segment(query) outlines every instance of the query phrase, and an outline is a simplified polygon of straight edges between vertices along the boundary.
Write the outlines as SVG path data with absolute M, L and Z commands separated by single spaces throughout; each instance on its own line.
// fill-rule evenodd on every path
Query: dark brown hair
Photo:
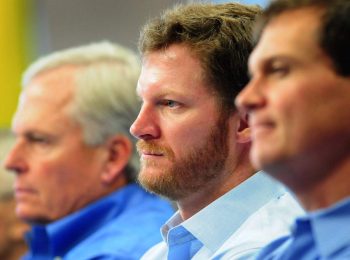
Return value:
M 165 49 L 172 44 L 185 44 L 201 62 L 205 77 L 207 81 L 219 98 L 223 107 L 227 111 L 232 111 L 234 108 L 234 98 L 247 83 L 249 79 L 247 73 L 247 62 L 249 55 L 252 50 L 252 28 L 256 15 L 260 13 L 260 8 L 257 6 L 248 6 L 235 3 L 228 3 L 224 4 L 200 4 L 180 5 L 166 11 L 160 16 L 148 22 L 142 30 L 139 42 L 139 49 L 143 56 L 149 52 Z
M 319 45 L 332 60 L 337 73 L 343 76 L 350 76 L 350 1 L 348 0 L 275 0 L 269 5 L 258 20 L 255 32 L 255 38 L 258 40 L 265 26 L 275 17 L 285 12 L 303 8 L 316 8 L 322 11 L 320 18 L 319 38 L 318 39 Z

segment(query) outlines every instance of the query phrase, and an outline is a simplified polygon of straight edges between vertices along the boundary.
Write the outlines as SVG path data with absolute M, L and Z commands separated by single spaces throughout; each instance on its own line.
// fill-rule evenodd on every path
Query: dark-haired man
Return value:
M 267 173 L 286 185 L 293 191 L 303 206 L 309 213 L 305 216 L 297 219 L 292 234 L 275 241 L 260 254 L 259 259 L 350 259 L 350 234 L 349 230 L 350 208 L 350 122 L 349 118 L 350 98 L 350 2 L 346 0 L 276 0 L 268 7 L 261 20 L 259 41 L 249 60 L 249 67 L 252 77 L 250 82 L 237 99 L 237 104 L 244 112 L 248 111 L 252 130 L 253 143 L 251 151 L 251 158 L 254 165 L 263 168 Z

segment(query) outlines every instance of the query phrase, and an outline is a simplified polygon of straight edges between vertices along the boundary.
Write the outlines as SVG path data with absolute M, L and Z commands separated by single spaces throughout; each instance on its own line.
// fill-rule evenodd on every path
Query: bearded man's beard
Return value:
M 137 144 L 137 148 L 140 153 L 143 149 L 154 153 L 160 153 L 167 157 L 170 162 L 172 162 L 172 166 L 161 170 L 162 174 L 153 174 L 148 171 L 147 167 L 157 167 L 157 161 L 153 161 L 141 160 L 141 169 L 138 178 L 139 183 L 147 190 L 175 201 L 185 198 L 189 195 L 194 193 L 209 185 L 219 175 L 223 173 L 228 154 L 228 116 L 222 115 L 218 120 L 217 124 L 212 128 L 206 142 L 202 145 L 189 148 L 187 154 L 182 154 L 180 159 L 175 158 L 174 152 L 168 147 L 158 145 L 152 140 L 139 140 Z

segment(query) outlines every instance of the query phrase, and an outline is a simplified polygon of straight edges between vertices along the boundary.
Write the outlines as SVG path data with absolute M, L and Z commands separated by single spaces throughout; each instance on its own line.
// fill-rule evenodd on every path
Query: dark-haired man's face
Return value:
M 350 79 L 342 77 L 336 74 L 331 60 L 318 45 L 318 31 L 320 24 L 320 14 L 318 10 L 307 8 L 285 12 L 272 20 L 266 27 L 258 44 L 250 58 L 249 67 L 252 77 L 250 82 L 237 98 L 236 103 L 240 109 L 249 111 L 253 142 L 251 153 L 251 158 L 256 167 L 261 167 L 270 172 L 282 174 L 277 176 L 287 181 L 288 177 L 283 175 L 288 173 L 287 169 L 317 169 L 317 167 L 331 167 L 335 161 L 348 153 L 350 138 L 350 122 L 349 118 L 350 102 Z M 304 180 L 313 181 L 318 173 L 315 171 L 303 176 Z

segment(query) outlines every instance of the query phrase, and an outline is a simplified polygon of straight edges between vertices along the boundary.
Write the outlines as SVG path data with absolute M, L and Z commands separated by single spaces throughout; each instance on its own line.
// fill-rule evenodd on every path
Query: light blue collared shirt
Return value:
M 328 260 L 345 260 L 350 259 L 350 196 L 348 198 L 327 209 L 312 212 L 305 216 L 298 218 L 295 222 L 293 230 L 290 236 L 283 237 L 273 242 L 261 251 L 257 259 L 266 260 L 279 259 L 288 260 L 292 260 L 296 259 L 301 260 L 313 260 L 317 259 Z
M 179 259 L 183 260 L 190 259 L 237 259 L 250 256 L 263 246 L 272 240 L 282 235 L 288 234 L 290 225 L 295 217 L 303 212 L 299 205 L 295 201 L 280 184 L 261 173 L 257 173 L 209 205 L 187 220 L 183 221 L 178 211 L 172 218 L 170 218 L 161 230 L 163 241 L 152 248 L 141 258 L 145 260 L 158 259 Z M 180 251 L 183 255 L 179 256 Z

